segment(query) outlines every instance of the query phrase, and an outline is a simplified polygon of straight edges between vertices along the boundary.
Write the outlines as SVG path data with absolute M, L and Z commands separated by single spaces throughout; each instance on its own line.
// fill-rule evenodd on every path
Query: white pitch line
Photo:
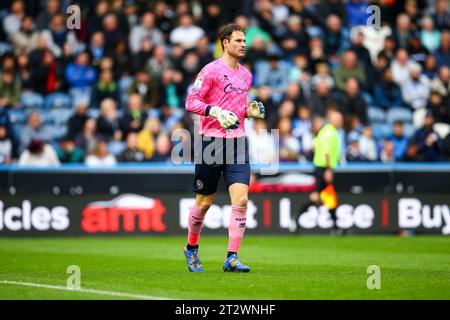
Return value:
M 118 292 L 89 289 L 79 288 L 81 289 L 71 289 L 67 287 L 63 286 L 43 284 L 24 282 L 11 281 L 5 280 L 1 280 L 0 284 L 19 285 L 22 286 L 43 288 L 50 289 L 75 292 L 89 293 L 101 295 L 106 295 L 113 296 L 130 298 L 134 299 L 153 300 L 172 300 L 174 299 L 163 297 L 153 296 L 134 294 Z

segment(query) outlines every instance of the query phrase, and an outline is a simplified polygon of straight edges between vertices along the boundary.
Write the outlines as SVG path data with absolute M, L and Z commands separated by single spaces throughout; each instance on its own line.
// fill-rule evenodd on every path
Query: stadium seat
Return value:
M 372 125 L 372 128 L 374 136 L 377 139 L 382 139 L 390 137 L 392 134 L 392 129 L 391 125 L 384 123 L 376 123 Z
M 22 94 L 20 103 L 23 108 L 25 108 L 30 109 L 28 108 L 42 109 L 44 105 L 44 98 L 41 94 L 34 92 L 24 92 Z
M 41 122 L 43 125 L 52 124 L 53 124 L 53 119 L 49 111 L 47 110 L 39 110 L 33 109 L 26 112 L 29 114 L 33 112 L 38 112 L 40 116 Z
M 402 121 L 400 122 L 408 123 L 412 122 L 413 116 L 412 111 L 406 108 L 397 107 L 393 107 L 387 111 L 387 122 L 391 125 L 397 121 Z
M 384 123 L 386 120 L 386 115 L 385 111 L 381 108 L 376 106 L 369 106 L 368 109 L 368 114 L 369 122 L 372 123 Z
M 8 113 L 9 120 L 13 125 L 20 124 L 25 124 L 27 120 L 27 113 L 22 109 L 10 109 Z
M 45 107 L 46 109 L 67 108 L 71 108 L 72 106 L 72 100 L 70 96 L 70 95 L 64 93 L 56 92 L 55 93 L 49 94 L 46 99 L 45 102 Z
M 404 123 L 404 134 L 407 139 L 408 137 L 408 139 L 412 137 L 417 129 L 412 123 Z
M 100 110 L 98 109 L 93 109 L 91 108 L 87 110 L 87 116 L 90 118 L 98 119 L 96 118 L 98 118 L 100 114 Z
M 108 143 L 108 151 L 113 155 L 116 157 L 126 149 L 126 143 L 125 143 L 121 141 L 112 141 Z
M 450 133 L 450 125 L 445 123 L 442 123 L 438 122 L 440 123 L 435 123 L 433 126 L 433 130 L 437 132 L 438 133 L 440 138 L 443 139 Z
M 73 112 L 71 109 L 67 109 L 63 108 L 61 109 L 54 109 L 49 111 L 49 115 L 51 118 L 53 123 L 57 125 L 66 125 L 70 117 L 72 116 Z
M 66 126 L 54 125 L 48 125 L 48 126 L 52 132 L 52 139 L 57 140 L 61 139 L 63 137 L 67 134 L 67 128 Z
M 413 123 L 416 128 L 420 128 L 423 126 L 426 113 L 426 109 L 424 108 L 420 108 L 416 110 L 415 110 L 413 114 Z

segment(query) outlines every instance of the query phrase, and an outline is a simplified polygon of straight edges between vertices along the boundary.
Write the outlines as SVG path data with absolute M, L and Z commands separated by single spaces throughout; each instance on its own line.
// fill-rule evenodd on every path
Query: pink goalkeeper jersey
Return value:
M 208 64 L 200 71 L 192 88 L 186 99 L 186 110 L 201 115 L 201 127 L 199 133 L 211 137 L 234 138 L 245 136 L 245 119 L 247 103 L 247 95 L 251 87 L 252 79 L 252 75 L 246 68 L 239 64 L 235 70 L 226 64 L 222 57 Z M 217 106 L 235 113 L 240 122 L 239 128 L 232 130 L 226 130 L 221 127 L 217 119 L 213 117 L 204 117 L 207 105 Z

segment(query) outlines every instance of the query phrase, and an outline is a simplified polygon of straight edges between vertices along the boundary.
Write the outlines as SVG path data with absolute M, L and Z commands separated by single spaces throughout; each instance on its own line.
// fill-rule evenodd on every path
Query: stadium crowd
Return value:
M 221 46 L 217 39 L 218 28 L 225 23 L 234 22 L 247 27 L 247 55 L 243 63 L 253 73 L 253 84 L 249 98 L 264 102 L 267 112 L 266 120 L 246 120 L 246 124 L 252 161 L 266 162 L 279 154 L 281 161 L 311 161 L 313 137 L 322 124 L 328 107 L 337 107 L 344 113 L 345 123 L 341 131 L 342 161 L 381 161 L 386 163 L 402 161 L 448 161 L 450 156 L 450 7 L 447 0 L 267 0 L 186 1 L 96 0 L 2 0 L 0 4 L 0 163 L 17 162 L 21 165 L 57 165 L 61 163 L 85 163 L 89 165 L 112 165 L 118 162 L 169 161 L 173 143 L 171 133 L 178 129 L 187 129 L 193 137 L 196 116 L 185 111 L 184 100 L 197 74 L 205 64 L 220 56 Z M 80 29 L 67 29 L 67 7 L 75 3 L 81 7 Z M 367 10 L 372 3 L 380 7 L 380 28 L 370 24 L 376 21 Z M 263 129 L 278 129 L 280 145 L 276 145 L 273 134 Z

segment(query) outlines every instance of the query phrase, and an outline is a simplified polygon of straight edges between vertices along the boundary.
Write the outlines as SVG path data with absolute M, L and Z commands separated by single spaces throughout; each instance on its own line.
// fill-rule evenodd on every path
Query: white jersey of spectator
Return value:
M 85 161 L 86 165 L 94 167 L 113 166 L 117 163 L 116 159 L 115 158 L 112 154 L 109 154 L 104 157 L 99 157 L 95 155 L 89 155 L 87 156 Z
M 414 109 L 425 108 L 427 104 L 428 99 L 430 92 L 430 81 L 428 77 L 422 74 L 416 81 L 410 78 L 401 86 L 402 95 L 406 103 L 408 103 Z
M 410 70 L 415 67 L 419 66 L 415 61 L 409 60 L 404 64 L 400 64 L 397 60 L 393 60 L 395 61 L 392 61 L 391 68 L 393 76 L 394 81 L 400 86 L 401 86 L 407 81 L 410 79 Z
M 33 154 L 27 149 L 23 151 L 19 158 L 18 165 L 21 166 L 56 166 L 60 164 L 58 157 L 53 147 L 49 144 L 45 144 L 42 153 L 38 154 Z
M 55 43 L 51 32 L 49 29 L 47 29 L 43 31 L 42 30 L 41 35 L 47 40 L 48 48 L 51 50 L 55 57 L 60 58 L 63 52 L 63 48 L 62 48 Z M 79 43 L 77 40 L 75 33 L 73 31 L 69 31 L 67 35 L 67 38 L 65 44 L 68 44 L 72 50 L 72 52 L 77 53 L 82 51 L 85 47 L 84 45 Z
M 173 44 L 180 44 L 183 48 L 188 49 L 194 48 L 199 40 L 204 34 L 203 29 L 199 27 L 192 24 L 192 19 L 189 15 L 185 15 L 180 18 L 180 25 L 174 29 L 170 34 L 170 42 Z
M 11 40 L 15 34 L 20 30 L 22 16 L 14 15 L 15 14 L 10 14 L 4 18 L 3 21 L 3 28 L 6 33 Z
M 376 161 L 378 157 L 377 152 L 377 148 L 376 143 L 374 139 L 366 136 L 365 135 L 361 135 L 359 139 L 359 146 L 361 155 L 365 157 L 367 159 L 371 161 Z

